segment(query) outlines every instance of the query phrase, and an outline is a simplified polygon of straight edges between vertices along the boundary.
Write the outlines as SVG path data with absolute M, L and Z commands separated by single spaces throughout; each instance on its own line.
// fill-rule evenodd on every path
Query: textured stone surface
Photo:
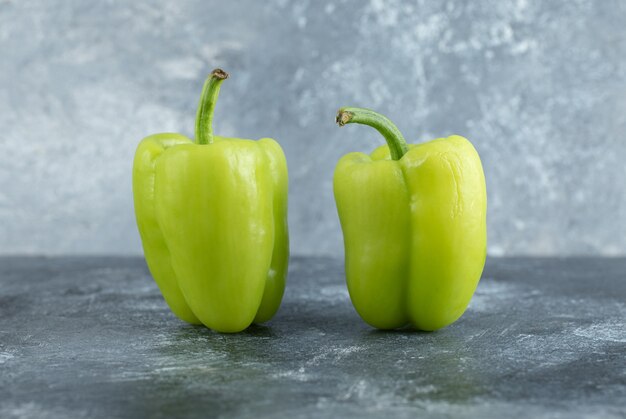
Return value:
M 192 134 L 195 108 L 204 77 L 213 67 L 222 66 L 233 75 L 224 86 L 216 114 L 217 133 L 253 138 L 272 136 L 283 144 L 290 167 L 290 211 L 293 250 L 299 254 L 341 254 L 341 237 L 331 192 L 332 173 L 338 157 L 349 151 L 369 151 L 383 141 L 366 127 L 337 128 L 332 122 L 337 107 L 346 105 L 367 106 L 388 114 L 412 142 L 457 133 L 471 138 L 483 158 L 489 190 L 489 252 L 494 255 L 529 254 L 626 254 L 626 150 L 626 2 L 582 0 L 559 2 L 522 0 L 446 1 L 190 1 L 115 2 L 0 0 L 0 195 L 0 253 L 140 253 L 140 246 L 133 219 L 130 181 L 131 159 L 138 140 L 148 134 L 167 130 Z
M 351 308 L 339 260 L 320 258 L 297 258 L 292 261 L 289 282 L 283 305 L 273 321 L 236 335 L 222 335 L 180 322 L 169 312 L 140 258 L 0 258 L 0 418 L 198 417 L 457 417 L 618 418 L 626 416 L 626 280 L 626 259 L 490 259 L 471 306 L 457 323 L 433 334 L 409 331 L 381 332 L 367 327 Z

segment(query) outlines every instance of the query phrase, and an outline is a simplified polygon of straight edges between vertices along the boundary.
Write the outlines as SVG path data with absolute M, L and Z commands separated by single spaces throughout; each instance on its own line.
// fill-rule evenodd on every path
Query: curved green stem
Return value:
M 337 114 L 336 121 L 339 126 L 343 126 L 350 123 L 355 123 L 367 125 L 376 129 L 385 139 L 389 147 L 391 158 L 398 161 L 408 150 L 407 144 L 399 129 L 388 118 L 383 115 L 368 109 L 353 107 L 344 107 L 339 109 Z
M 220 69 L 215 69 L 210 74 L 204 84 L 196 116 L 195 127 L 195 136 L 197 144 L 210 144 L 214 142 L 212 125 L 214 109 L 219 93 L 221 83 L 228 78 L 228 73 Z

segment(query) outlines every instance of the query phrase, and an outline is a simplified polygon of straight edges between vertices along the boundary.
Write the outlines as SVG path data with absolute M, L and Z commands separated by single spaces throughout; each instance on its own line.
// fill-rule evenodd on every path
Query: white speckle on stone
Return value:
M 318 354 L 313 357 L 308 361 L 306 363 L 307 366 L 314 366 L 319 364 L 323 359 L 326 363 L 329 359 L 333 362 L 339 362 L 344 358 L 352 354 L 363 350 L 363 348 L 356 346 L 351 346 L 347 347 L 334 347 L 326 348 Z
M 3 364 L 10 360 L 14 358 L 14 356 L 12 353 L 6 352 L 0 352 L 0 364 Z
M 606 341 L 626 343 L 626 321 L 624 317 L 620 320 L 616 320 L 608 322 L 599 323 L 595 323 L 589 326 L 583 327 L 579 327 L 573 330 L 574 335 L 594 340 L 601 340 Z M 626 315 L 626 310 L 624 310 L 624 314 Z
M 312 379 L 311 375 L 307 374 L 304 367 L 300 367 L 297 370 L 281 371 L 271 375 L 276 378 L 292 380 L 302 382 L 310 381 Z

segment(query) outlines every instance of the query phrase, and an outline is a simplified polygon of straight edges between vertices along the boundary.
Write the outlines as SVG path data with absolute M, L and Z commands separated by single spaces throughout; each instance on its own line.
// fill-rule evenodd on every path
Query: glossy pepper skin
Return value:
M 168 133 L 152 135 L 141 141 L 134 157 L 133 184 L 136 218 L 148 267 L 170 308 L 179 318 L 190 323 L 201 324 L 220 332 L 237 332 L 246 329 L 252 322 L 259 323 L 269 320 L 279 308 L 285 285 L 289 252 L 287 221 L 287 166 L 282 150 L 276 141 L 266 138 L 256 141 L 234 138 L 215 137 L 212 133 L 212 115 L 220 84 L 228 75 L 221 70 L 214 70 L 205 83 L 196 121 L 196 142 L 180 134 Z
M 346 155 L 338 162 L 334 175 L 334 193 L 344 237 L 347 284 L 352 302 L 360 316 L 371 326 L 382 329 L 392 329 L 408 326 L 427 331 L 437 330 L 456 321 L 465 311 L 480 279 L 486 257 L 486 187 L 481 161 L 475 149 L 467 139 L 456 135 L 416 145 L 407 145 L 397 128 L 384 116 L 363 108 L 341 108 L 337 118 L 338 124 L 357 123 L 369 125 L 380 131 L 389 145 L 378 148 L 370 155 L 355 152 Z

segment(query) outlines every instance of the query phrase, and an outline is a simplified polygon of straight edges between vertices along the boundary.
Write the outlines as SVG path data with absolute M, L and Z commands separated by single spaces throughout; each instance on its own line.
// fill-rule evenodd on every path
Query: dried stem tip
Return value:
M 353 116 L 353 113 L 342 109 L 340 109 L 337 114 L 336 119 L 336 123 L 341 127 L 345 125 L 350 122 Z
M 230 75 L 223 70 L 219 68 L 216 68 L 218 69 L 214 69 L 211 73 L 211 76 L 223 80 L 227 79 L 229 76 Z

